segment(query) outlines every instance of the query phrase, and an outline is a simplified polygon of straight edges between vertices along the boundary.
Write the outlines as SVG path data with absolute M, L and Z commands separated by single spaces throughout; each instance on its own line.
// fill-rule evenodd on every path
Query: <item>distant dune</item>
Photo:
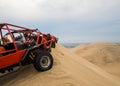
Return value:
M 82 57 L 95 64 L 104 69 L 108 72 L 117 76 L 120 77 L 120 45 L 118 44 L 112 43 L 100 42 L 102 43 L 98 42 L 100 43 L 95 43 L 87 45 L 80 45 L 72 49 L 73 52 L 81 57 Z
M 120 83 L 118 79 L 112 75 L 106 72 L 100 68 L 90 62 L 86 60 L 80 56 L 72 52 L 72 50 L 66 48 L 58 44 L 56 48 L 52 50 L 52 54 L 54 57 L 54 65 L 52 69 L 48 71 L 44 72 L 38 72 L 30 65 L 25 67 L 20 71 L 4 77 L 0 79 L 0 86 L 120 86 Z M 88 49 L 87 47 L 86 49 Z

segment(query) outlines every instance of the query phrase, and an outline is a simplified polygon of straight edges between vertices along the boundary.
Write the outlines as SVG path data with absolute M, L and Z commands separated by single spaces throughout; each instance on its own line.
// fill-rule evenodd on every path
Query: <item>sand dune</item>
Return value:
M 92 43 L 94 44 L 85 45 L 81 45 L 74 48 L 71 50 L 81 57 L 83 57 L 89 61 L 95 64 L 104 69 L 108 72 L 112 74 L 120 77 L 120 46 L 119 44 L 109 43 Z
M 110 74 L 104 71 L 100 68 L 86 60 L 80 57 L 72 52 L 68 49 L 63 47 L 64 46 L 58 45 L 57 45 L 56 49 L 53 49 L 52 52 L 53 57 L 54 55 L 54 60 L 55 60 L 53 68 L 51 70 L 44 72 L 37 72 L 32 66 L 32 65 L 27 66 L 22 69 L 18 72 L 12 74 L 8 76 L 4 77 L 0 79 L 0 86 L 120 86 L 120 82 L 116 79 Z

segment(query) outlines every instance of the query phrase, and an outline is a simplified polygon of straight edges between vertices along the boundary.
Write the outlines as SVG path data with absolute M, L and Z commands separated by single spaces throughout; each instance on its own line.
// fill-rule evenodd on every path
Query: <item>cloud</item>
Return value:
M 87 41 L 85 42 L 92 41 L 120 41 L 119 39 L 120 35 L 119 36 L 120 26 L 120 0 L 0 0 L 0 21 L 10 22 L 20 25 L 26 26 L 32 28 L 38 28 L 42 31 L 47 33 L 48 32 L 53 34 L 59 37 L 62 42 L 67 41 L 71 42 L 82 41 Z
M 120 5 L 120 1 L 118 0 L 0 0 L 0 17 L 8 17 L 15 18 L 19 20 L 34 20 L 36 21 L 42 19 L 42 20 L 47 19 L 47 20 L 50 19 L 58 20 L 63 19 L 81 19 L 95 19 L 99 17 L 97 16 L 103 15 L 107 15 L 105 16 L 113 15 L 106 13 L 109 11 L 110 13 L 111 9 L 118 9 L 120 8 L 119 3 Z

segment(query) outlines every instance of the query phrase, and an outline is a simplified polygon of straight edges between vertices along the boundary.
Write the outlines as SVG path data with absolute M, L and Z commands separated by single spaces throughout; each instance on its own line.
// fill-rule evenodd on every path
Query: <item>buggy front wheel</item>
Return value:
M 48 52 L 42 52 L 36 56 L 33 63 L 34 66 L 37 71 L 45 71 L 51 69 L 53 65 L 53 59 L 52 55 Z

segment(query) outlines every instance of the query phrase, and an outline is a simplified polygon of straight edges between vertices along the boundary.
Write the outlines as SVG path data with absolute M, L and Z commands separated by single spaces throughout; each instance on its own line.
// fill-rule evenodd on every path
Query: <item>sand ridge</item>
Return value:
M 119 81 L 115 79 L 112 75 L 106 72 L 100 68 L 93 64 L 81 57 L 73 53 L 73 52 L 66 48 L 58 44 L 56 48 L 52 50 L 52 54 L 54 57 L 54 65 L 52 69 L 48 71 L 44 72 L 38 72 L 34 69 L 32 65 L 27 66 L 22 69 L 18 72 L 5 77 L 1 79 L 0 80 L 0 86 L 120 86 L 120 85 Z
M 94 43 L 86 45 L 84 44 L 85 45 L 80 45 L 72 49 L 72 51 L 76 54 L 80 56 L 78 57 L 82 57 L 86 59 L 92 63 L 99 66 L 100 67 L 110 73 L 119 77 L 120 77 L 120 67 L 119 69 L 120 65 L 120 45 L 118 44 L 113 43 L 101 42 L 97 42 L 99 43 Z

